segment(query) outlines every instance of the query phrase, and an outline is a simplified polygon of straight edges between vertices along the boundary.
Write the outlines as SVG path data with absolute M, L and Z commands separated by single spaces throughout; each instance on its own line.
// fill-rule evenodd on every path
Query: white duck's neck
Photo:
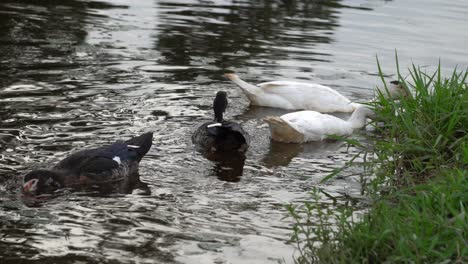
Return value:
M 349 119 L 347 121 L 349 125 L 350 125 L 352 129 L 359 129 L 365 126 L 366 122 L 367 115 L 365 110 L 362 108 L 357 108 L 353 113 Z
M 260 89 L 256 86 L 246 82 L 241 79 L 236 75 L 235 76 L 234 74 L 229 77 L 231 81 L 232 81 L 242 88 L 247 92 L 254 95 L 259 93 Z

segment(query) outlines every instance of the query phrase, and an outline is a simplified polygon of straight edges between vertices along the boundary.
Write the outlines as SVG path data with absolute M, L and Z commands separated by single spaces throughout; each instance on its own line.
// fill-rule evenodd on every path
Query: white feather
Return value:
M 122 164 L 121 160 L 119 156 L 116 156 L 112 159 L 115 161 L 120 165 Z
M 218 126 L 222 126 L 222 124 L 220 123 L 213 123 L 215 124 L 211 124 L 207 126 L 209 128 Z
M 323 85 L 317 84 L 297 82 L 287 81 L 276 81 L 261 83 L 256 86 L 247 83 L 243 81 L 235 74 L 226 74 L 227 77 L 242 88 L 253 105 L 289 109 L 302 109 L 313 110 L 323 112 L 350 112 L 354 111 L 356 104 L 352 103 L 350 100 L 331 88 Z
M 335 135 L 342 136 L 349 135 L 356 129 L 362 128 L 365 124 L 366 117 L 373 115 L 373 111 L 365 107 L 358 107 L 357 109 L 348 120 L 343 120 L 337 117 L 309 110 L 290 113 L 284 115 L 278 118 L 284 123 L 282 124 L 277 121 L 275 125 L 271 120 L 275 119 L 279 119 L 271 116 L 264 119 L 269 124 L 273 140 L 300 143 L 311 141 L 319 141 L 324 139 L 331 135 Z M 291 133 L 291 135 L 285 135 L 283 131 L 287 128 L 293 128 L 294 131 L 299 133 Z M 276 135 L 281 135 L 281 137 L 276 137 Z
M 262 83 L 255 85 L 250 84 L 242 80 L 236 74 L 225 74 L 225 76 L 239 86 L 249 99 L 252 105 L 297 110 L 301 109 L 308 110 L 312 110 L 320 112 L 352 112 L 358 107 L 363 105 L 351 102 L 350 100 L 332 88 L 318 84 L 298 82 L 288 81 L 274 81 Z M 400 86 L 390 84 L 387 85 L 389 94 L 391 98 L 395 98 L 405 92 Z

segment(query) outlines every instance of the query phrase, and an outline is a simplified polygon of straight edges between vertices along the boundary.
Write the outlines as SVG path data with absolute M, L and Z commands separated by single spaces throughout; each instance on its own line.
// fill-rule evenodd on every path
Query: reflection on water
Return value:
M 238 182 L 243 174 L 243 171 L 246 158 L 244 154 L 239 152 L 209 152 L 204 155 L 207 159 L 214 162 L 213 166 L 212 171 L 218 178 L 220 180 L 228 182 Z
M 268 115 L 282 115 L 288 111 L 269 108 L 251 107 L 242 92 L 221 75 L 227 71 L 239 73 L 245 80 L 254 83 L 278 79 L 310 81 L 331 86 L 355 101 L 364 101 L 372 96 L 372 90 L 378 82 L 374 60 L 377 52 L 385 71 L 392 69 L 394 48 L 398 48 L 402 66 L 410 58 L 421 64 L 436 64 L 439 57 L 453 68 L 468 53 L 463 45 L 466 36 L 466 1 L 454 0 L 448 4 L 441 0 L 387 1 L 311 1 L 287 0 L 283 1 L 109 0 L 73 0 L 61 1 L 5 0 L 0 3 L 0 233 L 0 262 L 83 263 L 292 263 L 293 246 L 288 244 L 291 223 L 286 218 L 283 203 L 306 200 L 308 191 L 333 169 L 345 163 L 357 150 L 329 141 L 299 145 L 270 142 L 268 126 L 261 119 Z M 24 173 L 43 164 L 53 164 L 75 150 L 107 144 L 146 131 L 155 131 L 154 146 L 140 164 L 141 179 L 150 189 L 126 195 L 95 196 L 88 193 L 67 193 L 43 203 L 41 207 L 29 207 L 20 199 L 17 189 Z M 246 156 L 206 157 L 196 151 L 190 141 L 190 134 L 201 124 L 212 118 L 212 99 L 217 90 L 227 90 L 230 100 L 227 117 L 239 122 L 253 138 Z M 346 177 L 321 186 L 329 198 L 322 200 L 325 207 L 360 195 L 357 177 Z
M 327 43 L 331 41 L 330 33 L 337 24 L 336 19 L 341 0 L 319 2 L 303 1 L 291 1 L 287 2 L 275 1 L 241 1 L 232 5 L 224 2 L 220 5 L 214 4 L 207 4 L 200 1 L 158 1 L 159 18 L 166 23 L 159 25 L 160 33 L 156 42 L 156 50 L 161 51 L 162 58 L 157 62 L 168 65 L 209 65 L 215 69 L 261 64 L 265 66 L 275 66 L 271 60 L 285 60 L 294 59 L 298 56 L 314 60 L 317 52 L 311 49 L 305 49 L 304 44 L 311 47 L 317 43 Z M 176 76 L 188 81 L 195 79 L 196 73 L 181 72 Z
M 282 166 L 288 166 L 292 159 L 298 156 L 302 152 L 304 148 L 304 144 L 293 144 L 271 141 L 270 144 L 268 153 L 263 157 L 262 161 L 267 167 Z
M 312 142 L 305 144 L 291 144 L 273 141 L 270 142 L 269 150 L 266 154 L 261 161 L 268 167 L 283 166 L 288 166 L 294 157 L 298 157 L 301 153 L 305 152 L 312 156 L 316 156 L 319 158 L 324 155 L 332 153 L 338 151 L 344 144 L 343 142 L 328 140 L 324 141 L 316 142 Z M 304 166 L 308 166 L 305 163 Z

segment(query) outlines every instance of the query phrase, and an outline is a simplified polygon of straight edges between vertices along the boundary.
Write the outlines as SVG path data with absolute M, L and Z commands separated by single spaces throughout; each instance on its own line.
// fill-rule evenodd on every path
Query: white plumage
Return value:
M 114 159 L 111 159 L 118 163 L 118 165 L 121 165 L 122 164 L 121 159 L 119 156 L 115 156 L 115 157 L 112 158 Z
M 352 112 L 358 107 L 363 105 L 351 102 L 350 100 L 332 88 L 318 84 L 287 81 L 274 81 L 262 83 L 255 85 L 250 84 L 242 80 L 236 74 L 225 74 L 226 77 L 239 86 L 246 95 L 252 105 L 297 110 L 301 109 L 318 111 L 319 112 Z M 407 91 L 400 86 L 391 83 L 387 86 L 390 97 L 394 98 Z
M 280 116 L 282 117 L 272 116 L 267 117 L 263 120 L 269 124 L 272 139 L 276 141 L 295 143 L 302 143 L 312 141 L 319 141 L 324 139 L 331 135 L 343 136 L 352 134 L 354 130 L 359 129 L 365 126 L 366 117 L 371 117 L 375 114 L 372 110 L 364 106 L 359 106 L 348 120 L 343 120 L 337 117 L 309 110 L 290 113 Z

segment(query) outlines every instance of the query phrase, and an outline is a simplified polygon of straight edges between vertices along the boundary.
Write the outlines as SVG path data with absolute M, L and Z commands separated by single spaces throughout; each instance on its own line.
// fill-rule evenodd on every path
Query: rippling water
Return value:
M 297 1 L 293 0 L 261 1 L 177 1 L 118 0 L 100 1 L 76 0 L 63 1 L 3 0 L 0 7 L 0 262 L 81 263 L 291 263 L 294 247 L 287 243 L 291 222 L 287 219 L 283 204 L 307 199 L 307 193 L 323 176 L 349 159 L 356 152 L 337 142 L 325 142 L 297 145 L 270 142 L 268 130 L 261 118 L 267 115 L 287 113 L 281 110 L 248 106 L 247 100 L 237 87 L 223 78 L 222 73 L 233 70 L 252 83 L 276 79 L 311 81 L 331 86 L 354 100 L 364 101 L 372 96 L 372 89 L 378 82 L 375 58 L 377 54 L 388 78 L 394 78 L 394 53 L 397 48 L 402 68 L 412 61 L 420 65 L 434 67 L 440 59 L 446 70 L 466 67 L 468 59 L 467 2 L 462 0 L 366 1 Z M 113 142 L 145 131 L 155 131 L 154 146 L 141 163 L 141 178 L 150 188 L 152 194 L 137 192 L 127 195 L 100 196 L 87 193 L 72 193 L 32 206 L 20 198 L 17 190 L 21 175 L 33 168 L 55 163 L 71 151 Z M 190 141 L 191 132 L 200 124 L 211 118 L 211 102 L 217 90 L 226 90 L 231 98 L 227 117 L 240 121 L 253 138 L 245 162 L 211 161 L 196 152 Z M 327 196 L 322 200 L 325 207 L 337 202 L 360 197 L 359 183 L 355 176 L 336 180 L 321 186 Z

